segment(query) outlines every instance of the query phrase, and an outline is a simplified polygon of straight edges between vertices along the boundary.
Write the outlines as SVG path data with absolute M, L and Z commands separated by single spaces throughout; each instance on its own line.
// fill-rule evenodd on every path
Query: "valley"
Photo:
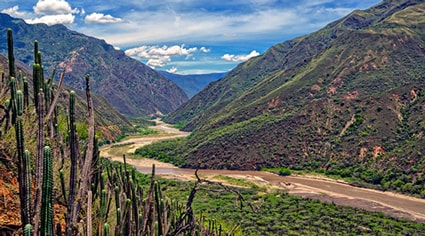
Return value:
M 204 75 L 177 76 L 151 68 L 105 41 L 70 30 L 64 25 L 30 24 L 0 12 L 1 27 L 7 29 L 7 34 L 0 34 L 0 170 L 0 206 L 0 235 L 106 235 L 160 235 L 370 235 L 424 235 L 425 229 L 425 52 L 425 0 L 388 0 L 364 10 L 356 10 L 314 32 L 275 44 L 261 54 L 246 59 L 229 72 Z
M 380 212 L 396 217 L 400 217 L 416 221 L 425 223 L 425 200 L 390 192 L 385 192 L 352 186 L 342 181 L 339 181 L 316 175 L 286 176 L 281 176 L 265 171 L 210 170 L 206 170 L 202 169 L 197 172 L 202 178 L 213 179 L 217 176 L 228 176 L 234 178 L 243 179 L 267 188 L 276 188 L 283 189 L 291 194 L 306 198 L 315 199 L 344 206 L 351 206 L 368 210 Z M 146 158 L 131 159 L 135 149 L 159 140 L 170 139 L 187 136 L 191 133 L 177 130 L 157 119 L 157 125 L 149 127 L 159 131 L 159 134 L 142 137 L 131 137 L 122 142 L 116 143 L 112 146 L 106 146 L 101 148 L 101 155 L 116 161 L 124 162 L 122 156 L 119 152 L 124 153 L 131 158 L 126 158 L 127 163 L 133 166 L 139 171 L 147 174 L 151 172 L 152 166 L 154 163 L 156 174 L 164 178 L 171 179 L 178 179 L 186 181 L 191 181 L 195 180 L 195 169 L 183 168 L 179 168 L 174 165 Z

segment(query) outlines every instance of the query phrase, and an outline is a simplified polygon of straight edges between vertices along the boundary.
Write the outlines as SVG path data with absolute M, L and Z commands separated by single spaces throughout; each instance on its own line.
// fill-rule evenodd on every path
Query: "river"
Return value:
M 199 170 L 198 174 L 204 178 L 219 175 L 224 175 L 249 180 L 259 185 L 285 189 L 291 194 L 313 199 L 318 199 L 322 201 L 331 202 L 339 205 L 352 206 L 361 208 L 372 211 L 380 211 L 386 214 L 398 217 L 403 217 L 412 220 L 425 223 L 425 200 L 390 192 L 386 192 L 363 188 L 354 187 L 342 181 L 338 181 L 318 176 L 309 175 L 303 176 L 279 176 L 270 172 L 260 171 L 215 170 Z M 139 171 L 143 173 L 151 173 L 153 163 L 155 165 L 155 173 L 165 178 L 175 178 L 185 180 L 193 180 L 195 171 L 194 169 L 179 168 L 169 164 L 150 159 L 131 159 L 127 158 L 127 162 L 132 165 Z M 161 131 L 162 135 L 132 138 L 121 143 L 131 143 L 126 150 L 127 153 L 133 153 L 136 148 L 149 144 L 155 141 L 186 136 L 190 133 L 177 130 L 162 122 L 157 119 L 157 125 L 150 128 L 156 129 Z M 123 161 L 122 156 L 113 154 L 111 146 L 101 147 L 101 155 L 119 161 Z

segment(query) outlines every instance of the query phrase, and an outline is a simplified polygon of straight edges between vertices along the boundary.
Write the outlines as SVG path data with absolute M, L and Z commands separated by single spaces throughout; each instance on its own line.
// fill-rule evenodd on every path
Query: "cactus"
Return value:
M 106 223 L 104 225 L 104 236 L 109 236 L 109 225 L 110 224 Z
M 50 107 L 51 101 L 51 85 L 46 81 L 44 81 L 43 87 L 45 95 L 44 97 L 45 111 L 44 111 L 46 115 L 47 115 L 49 107 Z
M 24 135 L 22 122 L 23 106 L 22 91 L 16 91 L 16 86 L 15 79 L 12 77 L 10 81 L 11 85 L 11 100 L 13 104 L 12 106 L 15 119 L 15 132 L 19 165 L 18 169 L 21 209 L 22 222 L 24 226 L 27 224 L 31 224 L 31 177 L 30 162 L 29 153 L 24 147 Z
M 120 208 L 119 193 L 120 190 L 118 186 L 115 186 L 114 190 L 115 194 L 115 197 L 116 209 L 119 209 Z M 118 219 L 118 214 L 117 217 Z
M 154 188 L 155 205 L 156 209 L 157 216 L 158 230 L 158 235 L 163 235 L 163 230 L 162 232 L 163 227 L 163 223 L 162 220 L 164 216 L 164 210 L 162 205 L 162 209 L 161 210 L 160 198 L 160 194 L 159 183 L 155 183 Z
M 17 116 L 16 99 L 16 95 L 17 91 L 16 86 L 16 79 L 13 77 L 11 77 L 9 83 L 11 96 L 10 100 L 10 104 L 9 105 L 11 109 L 12 113 L 12 124 L 14 125 L 16 122 Z
M 25 178 L 26 172 L 25 174 L 26 163 L 25 165 L 24 146 L 24 136 L 21 117 L 20 119 L 20 116 L 15 125 L 16 137 L 17 145 L 17 149 L 19 164 L 18 173 L 20 195 L 21 211 L 21 218 L 24 226 L 25 225 L 31 222 L 29 221 L 30 215 L 28 215 L 28 213 L 29 209 L 26 209 L 26 200 L 27 196 L 26 189 L 25 183 L 26 184 Z
M 131 199 L 126 199 L 125 203 L 125 207 L 124 207 L 122 219 L 124 222 L 121 223 L 122 230 L 119 232 L 122 232 L 122 235 L 126 235 L 126 236 L 131 234 L 131 220 L 130 222 L 131 216 L 130 210 L 131 206 Z
M 137 219 L 139 214 L 138 211 L 136 192 L 136 184 L 132 181 L 134 180 L 130 180 L 131 191 L 132 209 L 134 211 L 132 211 L 134 222 L 134 226 L 135 232 L 138 232 L 139 230 L 139 223 Z
M 23 87 L 24 103 L 24 107 L 28 107 L 29 105 L 29 94 L 28 85 L 28 81 L 26 77 L 24 77 L 23 80 Z
M 69 191 L 67 209 L 68 215 L 67 213 L 66 224 L 67 226 L 66 231 L 66 235 L 73 235 L 72 229 L 73 225 L 72 217 L 72 213 L 74 210 L 74 206 L 76 181 L 77 175 L 76 177 L 78 153 L 77 147 L 78 143 L 76 131 L 75 118 L 75 92 L 71 91 L 69 94 L 69 128 L 70 130 L 69 135 L 70 157 L 71 161 L 71 165 L 69 185 Z
M 38 45 L 38 41 L 36 40 L 34 40 L 34 62 L 35 64 L 39 64 L 40 62 L 38 60 L 38 56 L 37 56 L 39 49 Z
M 101 220 L 105 220 L 106 216 L 106 212 L 107 208 L 106 210 L 107 200 L 107 191 L 104 189 L 103 188 L 101 192 L 100 205 L 100 216 Z
M 25 167 L 23 175 L 24 180 L 25 184 L 25 200 L 24 198 L 25 204 L 25 209 L 27 218 L 28 217 L 26 221 L 27 224 L 31 224 L 32 208 L 32 204 L 31 206 L 32 200 L 32 191 L 31 189 L 32 185 L 31 172 L 30 153 L 27 149 L 24 153 L 25 155 L 25 161 L 24 163 Z
M 41 86 L 40 85 L 41 69 L 40 64 L 33 64 L 33 86 L 34 102 L 35 106 L 38 112 L 38 105 L 39 101 L 38 94 L 40 90 Z
M 86 227 L 87 229 L 86 234 L 87 236 L 91 236 L 92 234 L 92 202 L 93 198 L 91 190 L 87 191 L 87 211 L 86 216 L 87 220 Z
M 32 225 L 30 224 L 26 224 L 24 228 L 24 236 L 32 236 Z
M 53 235 L 53 200 L 52 196 L 53 192 L 53 174 L 52 163 L 51 150 L 49 146 L 44 146 L 43 172 L 42 193 L 41 228 L 41 236 L 48 235 Z
M 21 90 L 17 90 L 16 93 L 16 103 L 17 115 L 20 116 L 23 114 L 23 109 L 24 105 L 23 98 L 23 94 Z
M 9 70 L 9 76 L 12 77 L 16 77 L 15 70 L 15 60 L 13 50 L 13 36 L 12 29 L 10 28 L 7 29 L 8 48 L 8 52 Z
M 37 134 L 37 147 L 36 162 L 35 185 L 35 189 L 34 214 L 34 231 L 38 231 L 41 213 L 41 209 L 42 201 L 41 197 L 42 193 L 41 194 L 42 188 L 42 179 L 44 178 L 43 173 L 43 166 L 44 148 L 45 144 L 44 129 L 44 113 L 38 111 L 43 111 L 44 107 L 43 97 L 44 95 L 42 90 L 40 90 L 37 97 L 41 98 L 37 105 L 37 129 L 38 127 Z
M 116 222 L 115 235 L 119 235 L 119 232 L 118 234 L 121 224 L 121 210 L 122 209 L 118 208 L 116 210 L 117 219 Z
M 65 204 L 67 202 L 66 197 L 66 189 L 64 176 L 64 172 L 62 169 L 59 171 L 60 177 L 61 189 Z

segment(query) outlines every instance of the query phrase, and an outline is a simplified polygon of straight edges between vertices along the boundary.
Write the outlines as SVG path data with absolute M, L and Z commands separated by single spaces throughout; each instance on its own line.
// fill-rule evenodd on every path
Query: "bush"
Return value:
M 288 168 L 280 168 L 278 173 L 280 174 L 278 175 L 284 176 L 288 176 L 292 174 L 292 171 Z

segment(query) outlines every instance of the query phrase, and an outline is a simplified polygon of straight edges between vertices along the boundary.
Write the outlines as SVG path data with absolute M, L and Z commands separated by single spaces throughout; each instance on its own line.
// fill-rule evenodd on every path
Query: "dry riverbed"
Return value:
M 272 173 L 261 171 L 243 171 L 221 170 L 199 170 L 198 174 L 204 178 L 212 179 L 215 176 L 221 175 L 245 179 L 263 187 L 280 188 L 286 189 L 291 194 L 313 199 L 317 199 L 339 205 L 352 206 L 374 211 L 379 211 L 392 216 L 401 217 L 425 223 L 425 200 L 388 192 L 379 191 L 351 186 L 343 182 L 316 176 L 291 176 L 283 177 Z M 119 147 L 122 153 L 119 154 L 111 147 L 103 147 L 101 150 L 101 155 L 117 161 L 123 161 L 122 155 L 123 153 L 132 154 L 138 148 L 156 141 L 187 136 L 189 133 L 177 130 L 164 123 L 157 121 L 157 125 L 150 128 L 156 129 L 160 131 L 160 135 L 132 138 L 122 142 L 132 144 Z M 194 169 L 185 169 L 176 167 L 169 163 L 165 163 L 150 159 L 131 159 L 127 158 L 127 163 L 132 165 L 139 171 L 143 173 L 150 173 L 154 163 L 155 165 L 156 174 L 162 177 L 167 178 L 186 180 L 195 180 Z

